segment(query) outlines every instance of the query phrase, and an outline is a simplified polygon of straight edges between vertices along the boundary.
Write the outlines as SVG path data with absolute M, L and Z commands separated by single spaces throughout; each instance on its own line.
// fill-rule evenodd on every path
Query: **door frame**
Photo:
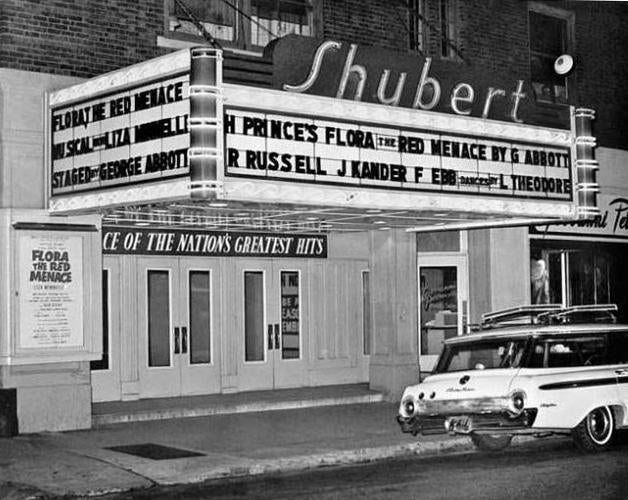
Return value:
M 182 300 L 177 301 L 179 324 L 187 328 L 187 356 L 181 356 L 179 360 L 181 381 L 181 395 L 192 395 L 217 393 L 221 391 L 219 338 L 220 320 L 218 313 L 221 300 L 216 294 L 217 288 L 215 284 L 220 278 L 220 265 L 217 259 L 203 259 L 180 257 L 178 261 L 178 268 L 179 284 L 178 291 Z M 190 317 L 190 300 L 192 291 L 190 285 L 190 276 L 192 272 L 209 272 L 209 363 L 202 363 L 194 364 L 190 362 L 192 351 L 192 333 Z
M 179 289 L 178 264 L 177 260 L 170 257 L 139 256 L 136 265 L 136 271 L 138 275 L 137 300 L 138 338 L 139 384 L 140 398 L 165 397 L 180 395 L 180 379 L 178 363 L 175 357 L 175 350 L 174 327 L 178 322 L 175 313 L 175 304 L 173 300 L 175 289 Z M 148 275 L 150 271 L 168 271 L 168 336 L 169 362 L 168 366 L 149 366 L 149 317 Z
M 307 349 L 308 341 L 305 337 L 308 330 L 307 293 L 308 262 L 295 259 L 257 259 L 235 264 L 232 271 L 238 284 L 235 291 L 239 296 L 239 317 L 236 321 L 238 344 L 236 349 L 238 358 L 238 391 L 257 390 L 269 390 L 303 386 L 307 384 L 307 364 L 308 356 Z M 245 312 L 244 278 L 246 272 L 261 272 L 263 277 L 263 321 L 264 329 L 263 333 L 264 359 L 257 361 L 245 361 Z M 292 359 L 282 359 L 283 335 L 282 337 L 281 272 L 296 272 L 299 277 L 299 357 Z
M 235 261 L 232 270 L 234 277 L 233 283 L 236 284 L 234 292 L 238 298 L 239 306 L 235 316 L 235 336 L 237 340 L 236 350 L 238 361 L 237 371 L 238 377 L 238 391 L 257 390 L 272 390 L 274 386 L 274 379 L 273 364 L 269 362 L 271 356 L 268 346 L 270 341 L 268 328 L 271 324 L 269 320 L 269 274 L 272 281 L 272 266 L 269 260 L 263 259 L 247 260 Z M 246 361 L 246 319 L 245 276 L 247 272 L 262 272 L 263 307 L 262 330 L 263 360 Z
M 276 301 L 270 300 L 271 307 L 276 306 L 276 311 L 271 311 L 271 315 L 276 314 L 279 325 L 279 348 L 273 351 L 274 385 L 275 389 L 294 387 L 300 387 L 306 384 L 307 361 L 308 357 L 304 349 L 307 344 L 304 338 L 307 327 L 306 320 L 309 316 L 307 309 L 307 291 L 309 287 L 307 282 L 308 270 L 307 263 L 294 260 L 283 260 L 274 262 L 272 267 L 273 279 L 271 293 L 276 293 Z M 298 295 L 299 301 L 298 305 L 299 317 L 299 358 L 282 359 L 283 349 L 282 301 L 281 276 L 282 272 L 296 272 L 298 276 Z
M 121 399 L 121 383 L 120 320 L 120 299 L 121 295 L 120 260 L 116 257 L 103 256 L 102 271 L 107 271 L 107 304 L 108 308 L 106 318 L 103 310 L 103 322 L 107 321 L 108 343 L 108 369 L 90 370 L 91 378 L 92 402 L 114 401 Z M 101 297 L 101 306 L 105 298 Z M 116 300 L 112 300 L 115 296 Z
M 417 348 L 420 372 L 432 372 L 436 365 L 440 353 L 436 354 L 423 354 L 421 341 L 422 309 L 422 295 L 420 279 L 420 274 L 421 268 L 428 267 L 456 267 L 457 279 L 457 309 L 459 313 L 457 317 L 457 336 L 466 333 L 469 315 L 469 300 L 468 259 L 466 254 L 459 253 L 435 254 L 430 254 L 420 253 L 417 257 L 417 294 L 418 298 L 417 309 Z

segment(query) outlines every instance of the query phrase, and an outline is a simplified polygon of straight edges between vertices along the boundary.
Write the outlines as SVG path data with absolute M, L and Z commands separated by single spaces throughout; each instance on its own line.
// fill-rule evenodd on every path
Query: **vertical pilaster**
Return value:
M 490 246 L 490 267 L 491 271 L 490 282 L 490 299 L 491 310 L 498 310 L 530 303 L 529 240 L 527 227 L 521 228 L 509 228 L 491 229 Z
M 419 381 L 418 363 L 417 306 L 418 302 L 416 256 L 416 235 L 400 230 L 389 231 L 372 231 L 370 237 L 371 252 L 370 256 L 373 338 L 373 348 L 371 356 L 369 376 L 371 388 L 385 393 L 388 399 L 395 400 L 399 398 L 405 386 Z

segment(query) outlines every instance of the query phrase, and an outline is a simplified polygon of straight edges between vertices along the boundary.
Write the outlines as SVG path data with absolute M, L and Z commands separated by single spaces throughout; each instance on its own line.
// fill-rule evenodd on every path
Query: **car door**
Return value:
M 611 332 L 609 335 L 610 339 L 609 342 L 611 361 L 614 367 L 614 371 L 617 381 L 618 395 L 625 408 L 628 408 L 628 331 L 624 332 Z M 628 425 L 628 412 L 624 412 L 624 420 L 623 425 Z

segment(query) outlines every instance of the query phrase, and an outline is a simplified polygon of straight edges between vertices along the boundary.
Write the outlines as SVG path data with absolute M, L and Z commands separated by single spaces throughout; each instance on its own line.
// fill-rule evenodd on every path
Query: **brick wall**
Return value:
M 88 77 L 103 73 L 160 55 L 162 51 L 156 47 L 156 36 L 163 34 L 163 0 L 145 0 L 139 1 L 117 0 L 1 0 L 0 5 L 0 67 L 56 74 Z
M 466 0 L 459 3 L 458 19 L 459 23 L 459 45 L 465 59 L 469 64 L 481 66 L 497 73 L 507 73 L 510 80 L 522 79 L 528 79 L 529 75 L 527 10 L 526 2 L 516 1 L 481 0 Z
M 570 99 L 573 105 L 594 108 L 597 113 L 594 132 L 600 146 L 628 149 L 628 94 L 624 82 L 628 82 L 628 4 L 608 2 L 553 1 L 545 2 L 548 6 L 575 12 L 575 68 L 569 83 Z M 459 11 L 459 44 L 466 60 L 473 65 L 480 65 L 498 73 L 507 73 L 511 79 L 529 79 L 528 7 L 526 2 L 510 0 L 464 0 Z
M 394 0 L 323 0 L 322 14 L 323 18 L 323 38 L 329 38 L 342 41 L 351 41 L 356 43 L 372 45 L 389 49 L 405 51 L 409 46 L 407 26 L 408 21 L 407 10 L 403 5 L 404 1 Z
M 90 77 L 160 55 L 165 51 L 156 46 L 157 37 L 164 34 L 164 0 L 1 0 L 0 5 L 0 67 L 82 77 Z M 595 131 L 600 145 L 628 149 L 628 93 L 624 90 L 628 75 L 628 3 L 559 1 L 546 4 L 576 13 L 576 69 L 569 88 L 575 104 L 594 108 L 598 113 Z M 498 75 L 497 83 L 529 78 L 528 26 L 527 3 L 519 0 L 457 0 L 457 46 L 464 57 L 458 64 L 478 66 Z M 403 0 L 320 0 L 322 19 L 319 36 L 406 52 L 409 46 L 408 17 Z M 437 1 L 428 0 L 426 13 L 431 25 L 424 27 L 427 37 L 426 54 L 439 57 L 439 34 Z
M 628 150 L 628 4 L 608 2 L 569 2 L 576 14 L 575 29 L 576 34 L 575 81 L 577 105 L 595 109 L 597 113 L 593 131 L 598 139 L 598 145 Z

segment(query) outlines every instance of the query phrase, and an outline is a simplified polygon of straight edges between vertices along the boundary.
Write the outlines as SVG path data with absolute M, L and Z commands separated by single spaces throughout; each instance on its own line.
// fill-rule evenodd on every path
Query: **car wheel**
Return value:
M 513 437 L 512 435 L 495 435 L 471 433 L 470 436 L 473 443 L 479 450 L 490 452 L 495 452 L 504 449 L 510 445 Z
M 610 407 L 599 407 L 591 411 L 572 431 L 572 437 L 580 449 L 587 452 L 598 452 L 608 447 L 612 440 L 614 433 L 614 418 L 613 413 Z

